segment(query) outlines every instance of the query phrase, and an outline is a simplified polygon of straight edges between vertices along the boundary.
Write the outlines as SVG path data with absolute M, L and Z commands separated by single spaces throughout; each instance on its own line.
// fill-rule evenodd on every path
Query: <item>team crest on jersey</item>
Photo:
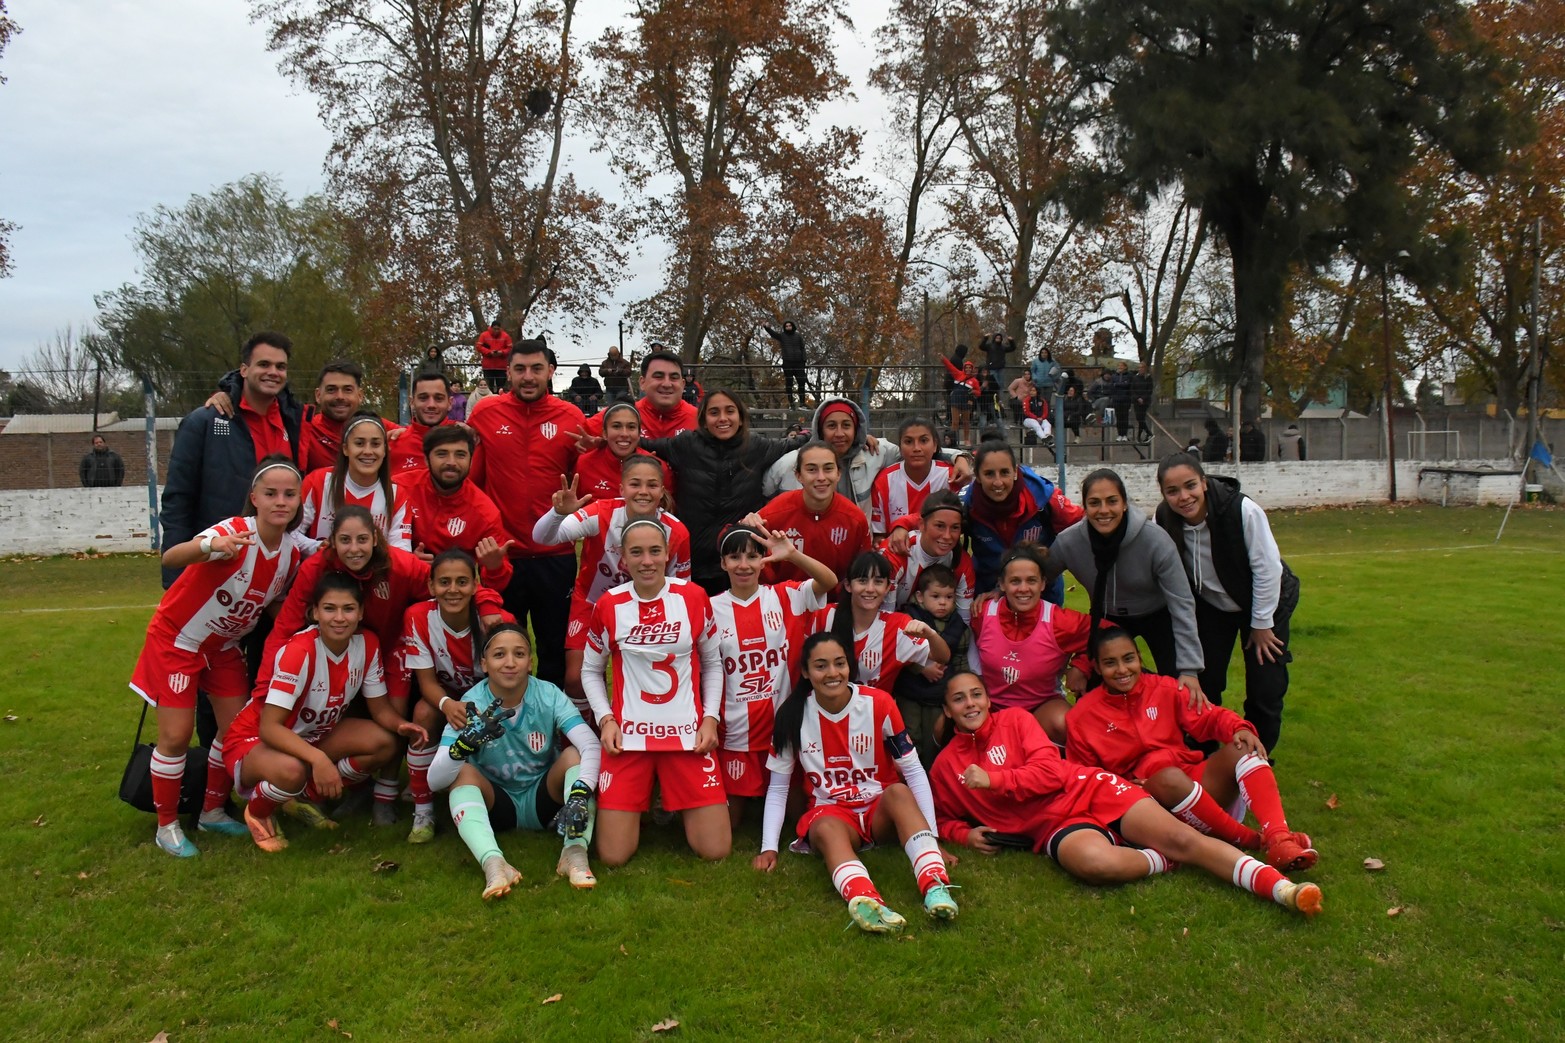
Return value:
M 187 689 L 191 681 L 191 675 L 180 673 L 172 673 L 168 675 L 167 682 L 171 691 L 175 693 L 181 693 Z
M 558 432 L 558 426 L 552 422 L 546 422 L 540 426 L 540 432 L 546 440 L 553 440 Z
M 861 673 L 876 674 L 882 658 L 881 652 L 877 650 L 866 648 L 860 659 Z
M 1007 684 L 1014 685 L 1018 683 L 1020 674 L 1018 669 L 1007 666 L 1002 669 L 1002 674 Z
M 528 733 L 527 742 L 530 749 L 535 753 L 542 753 L 547 744 L 547 738 L 543 733 L 536 731 L 532 731 Z
M 871 741 L 870 736 L 861 733 L 852 735 L 850 742 L 850 747 L 854 752 L 862 755 L 868 753 L 871 745 Z
M 600 793 L 606 792 L 610 788 L 613 778 L 613 774 L 608 772 L 600 772 L 598 783 L 598 789 Z
M 1146 715 L 1149 720 L 1156 720 L 1158 716 L 1158 708 L 1155 706 L 1151 706 L 1146 709 Z
M 828 535 L 831 542 L 834 546 L 840 546 L 845 543 L 850 532 L 846 526 L 834 526 L 829 530 Z
M 573 620 L 569 625 L 568 629 L 570 636 L 574 637 L 580 633 L 583 628 L 583 623 L 579 620 Z
M 991 747 L 987 752 L 987 756 L 990 762 L 996 766 L 1004 766 L 1006 759 L 1006 748 L 1002 745 L 996 745 Z
M 763 621 L 765 628 L 769 631 L 778 631 L 782 630 L 784 622 L 782 612 L 763 612 Z
M 385 601 L 390 600 L 390 592 L 389 581 L 383 580 L 378 583 L 374 589 L 374 595 L 377 599 Z
M 730 778 L 736 781 L 740 780 L 744 774 L 745 768 L 744 762 L 736 758 L 726 762 L 725 769 Z
M 450 536 L 455 537 L 459 536 L 466 529 L 466 520 L 460 517 L 453 517 L 448 520 L 446 527 Z

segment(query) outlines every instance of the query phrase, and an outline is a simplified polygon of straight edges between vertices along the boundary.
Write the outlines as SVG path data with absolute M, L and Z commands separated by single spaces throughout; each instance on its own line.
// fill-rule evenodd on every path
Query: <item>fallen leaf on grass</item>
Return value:
M 380 860 L 375 863 L 371 872 L 380 873 L 384 872 L 388 873 L 397 871 L 400 867 L 398 862 L 387 860 Z
M 1340 808 L 1341 804 L 1337 794 L 1333 793 L 1326 800 L 1325 805 L 1327 809 L 1334 810 Z
M 336 855 L 341 854 L 349 850 L 347 845 L 339 843 L 329 848 L 327 853 L 330 855 Z
M 9 723 L 13 723 L 19 720 L 19 716 L 12 714 L 7 714 L 4 718 L 5 721 Z
M 1133 905 L 1129 907 L 1129 914 L 1134 916 L 1135 912 L 1135 908 Z
M 148 1043 L 168 1043 L 169 1038 L 166 1031 L 159 1031 Z
M 1182 937 L 1188 937 L 1189 931 L 1187 927 L 1182 929 Z
M 89 878 L 92 874 L 87 871 L 79 871 L 77 874 L 77 878 L 81 880 L 85 880 Z
M 625 945 L 621 944 L 619 947 L 620 954 L 628 956 L 628 951 Z
M 1390 908 L 1386 912 L 1386 916 L 1389 918 L 1393 918 L 1401 915 L 1404 910 L 1404 907 L 1399 906 Z
M 39 815 L 33 822 L 34 827 L 44 827 L 47 823 L 44 815 Z
M 676 1020 L 670 1018 L 655 1024 L 651 1028 L 651 1032 L 667 1032 L 678 1028 L 680 1023 Z
M 1503 996 L 1504 1002 L 1511 1006 L 1516 1006 L 1517 1002 L 1514 996 Z
M 334 1018 L 327 1021 L 328 1027 L 335 1031 L 339 1032 L 343 1036 L 349 1039 L 353 1038 L 352 1033 L 341 1029 L 339 1020 Z
M 541 1005 L 546 1005 L 556 1003 L 562 1000 L 562 994 L 557 993 L 541 1001 Z
M 1316 780 L 1310 780 L 1309 783 L 1310 787 L 1319 788 L 1323 787 L 1323 782 Z
M 1363 859 L 1363 868 L 1368 871 L 1379 871 L 1385 869 L 1385 863 L 1379 859 L 1371 857 Z

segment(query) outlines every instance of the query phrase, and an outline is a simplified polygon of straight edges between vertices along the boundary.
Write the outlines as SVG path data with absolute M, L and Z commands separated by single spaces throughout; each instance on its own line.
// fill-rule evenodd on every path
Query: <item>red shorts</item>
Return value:
M 800 817 L 797 827 L 798 838 L 807 840 L 810 827 L 822 818 L 834 818 L 844 822 L 855 831 L 864 845 L 873 845 L 873 820 L 880 801 L 879 796 L 866 805 L 857 807 L 826 803 L 819 804 L 811 808 Z
M 769 781 L 769 773 L 766 768 L 767 751 L 748 751 L 718 750 L 723 770 L 723 783 L 728 797 L 760 798 L 765 795 Z
M 211 696 L 223 698 L 243 698 L 249 695 L 249 685 L 244 656 L 237 647 L 208 654 L 184 650 L 162 642 L 155 637 L 149 637 L 138 658 L 129 686 L 151 705 L 190 710 L 196 708 L 198 691 L 205 691 Z
M 587 643 L 587 635 L 593 612 L 593 605 L 573 592 L 571 596 L 567 629 L 564 646 L 567 651 L 583 651 Z
M 1118 827 L 1120 819 L 1139 801 L 1150 798 L 1148 793 L 1140 787 L 1109 772 L 1083 772 L 1083 777 L 1072 781 L 1062 796 L 1060 806 L 1064 809 L 1049 834 L 1046 846 L 1052 858 L 1056 856 L 1058 843 L 1067 834 L 1083 828 L 1095 829 L 1116 844 L 1121 843 Z
M 603 810 L 642 812 L 650 809 L 654 777 L 661 788 L 663 810 L 677 811 L 724 804 L 726 799 L 716 755 L 712 753 L 699 754 L 692 751 L 675 750 L 671 751 L 624 751 L 618 754 L 603 753 L 597 789 L 598 807 Z
M 1201 752 L 1182 747 L 1156 750 L 1147 754 L 1133 766 L 1138 778 L 1147 779 L 1159 771 L 1172 766 L 1198 782 L 1204 773 L 1206 763 Z

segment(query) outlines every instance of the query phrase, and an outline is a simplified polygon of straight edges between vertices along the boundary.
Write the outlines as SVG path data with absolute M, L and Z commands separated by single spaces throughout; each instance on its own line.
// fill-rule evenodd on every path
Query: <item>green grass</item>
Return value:
M 640 1039 L 671 1016 L 681 1038 L 976 1039 L 1557 1039 L 1565 1037 L 1565 826 L 1560 654 L 1565 621 L 1565 511 L 1517 511 L 1497 547 L 1495 509 L 1276 512 L 1273 526 L 1305 589 L 1294 627 L 1296 660 L 1277 769 L 1292 823 L 1316 839 L 1327 910 L 1308 924 L 1193 870 L 1121 888 L 1087 889 L 1036 856 L 966 857 L 955 870 L 962 916 L 939 929 L 917 917 L 903 939 L 871 938 L 852 931 L 818 861 L 788 855 L 770 878 L 749 870 L 759 829 L 749 824 L 724 865 L 698 864 L 675 829 L 649 829 L 637 859 L 582 895 L 553 878 L 556 844 L 537 834 L 501 838 L 526 880 L 505 902 L 481 904 L 479 871 L 451 830 L 421 849 L 352 820 L 337 834 L 291 831 L 291 849 L 264 857 L 249 842 L 197 836 L 201 858 L 179 863 L 151 847 L 152 821 L 114 799 L 138 709 L 125 685 L 159 587 L 151 558 L 17 560 L 0 564 L 0 703 L 19 720 L 0 724 L 0 863 L 5 1039 L 219 1040 L 342 1039 L 330 1019 L 355 1039 Z M 865 859 L 893 907 L 916 914 L 916 893 L 901 851 L 877 850 Z M 394 874 L 370 871 L 382 857 L 402 864 Z M 1388 867 L 1372 875 L 1360 866 L 1372 855 Z

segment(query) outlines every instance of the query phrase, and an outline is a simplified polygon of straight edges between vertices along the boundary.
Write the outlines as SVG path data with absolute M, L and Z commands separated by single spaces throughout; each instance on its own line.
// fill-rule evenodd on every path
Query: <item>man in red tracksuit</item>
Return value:
M 633 403 L 641 419 L 641 436 L 645 439 L 671 438 L 683 431 L 697 429 L 698 409 L 682 397 L 687 384 L 681 359 L 669 349 L 660 349 L 651 352 L 643 358 L 640 365 L 642 398 Z M 588 418 L 584 428 L 590 436 L 601 437 L 603 432 L 604 414 L 600 413 Z
M 476 348 L 484 378 L 491 392 L 500 393 L 507 385 L 507 370 L 513 342 L 509 334 L 502 330 L 498 316 L 477 339 Z
M 411 391 L 412 422 L 394 434 L 388 432 L 388 454 L 393 478 L 410 471 L 422 470 L 426 465 L 426 451 L 423 441 L 425 435 L 434 428 L 455 423 L 449 419 L 451 404 L 450 381 L 444 374 L 436 371 L 424 371 L 415 375 Z
M 532 540 L 533 527 L 544 512 L 552 510 L 552 494 L 575 473 L 576 437 L 586 420 L 578 408 L 551 393 L 556 358 L 542 338 L 518 341 L 511 350 L 508 372 L 510 393 L 488 396 L 475 407 L 467 422 L 479 439 L 471 478 L 498 505 L 505 530 L 515 541 L 510 554 L 516 572 L 504 595 L 505 606 L 524 627 L 531 615 L 538 677 L 560 686 L 565 681 L 564 647 L 577 560 L 572 545 L 542 546 Z
M 484 492 L 468 480 L 475 440 L 471 430 L 453 423 L 430 431 L 423 442 L 428 466 L 402 474 L 396 480 L 399 491 L 405 497 L 414 552 L 430 559 L 451 547 L 458 547 L 477 557 L 482 553 L 480 546 L 486 539 L 507 552 L 512 542 L 503 525 L 499 509 Z M 503 567 L 496 572 L 496 584 L 502 589 L 508 585 L 513 572 L 508 557 Z

